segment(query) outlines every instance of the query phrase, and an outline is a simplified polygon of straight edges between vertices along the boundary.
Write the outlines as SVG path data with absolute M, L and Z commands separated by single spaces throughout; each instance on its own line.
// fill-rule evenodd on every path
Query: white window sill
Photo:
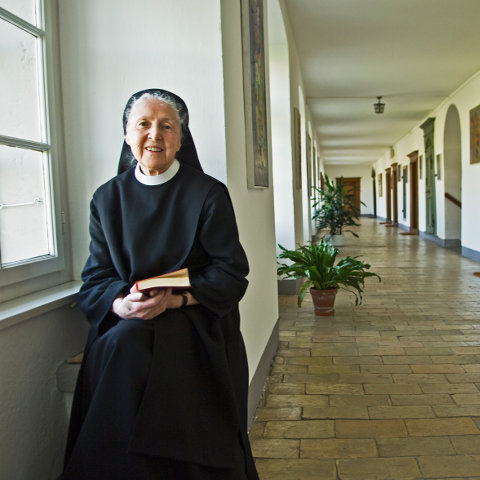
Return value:
M 19 323 L 31 318 L 48 312 L 65 305 L 72 304 L 75 300 L 77 294 L 82 282 L 78 281 L 73 281 L 12 300 L 0 304 L 0 330 Z

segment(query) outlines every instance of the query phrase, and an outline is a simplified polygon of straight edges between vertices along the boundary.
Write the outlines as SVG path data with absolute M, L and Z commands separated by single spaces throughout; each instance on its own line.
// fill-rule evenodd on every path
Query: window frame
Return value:
M 48 174 L 47 183 L 51 190 L 46 192 L 46 201 L 50 203 L 51 212 L 53 253 L 49 255 L 27 260 L 0 269 L 0 302 L 12 299 L 21 295 L 48 288 L 71 280 L 71 272 L 65 269 L 68 264 L 67 252 L 66 203 L 61 187 L 66 182 L 63 177 L 64 145 L 63 140 L 60 68 L 58 17 L 57 0 L 36 0 L 37 15 L 37 26 L 0 7 L 0 19 L 39 38 L 38 53 L 40 86 L 39 92 L 42 96 L 40 104 L 44 121 L 41 142 L 0 135 L 0 144 L 39 151 L 47 156 Z

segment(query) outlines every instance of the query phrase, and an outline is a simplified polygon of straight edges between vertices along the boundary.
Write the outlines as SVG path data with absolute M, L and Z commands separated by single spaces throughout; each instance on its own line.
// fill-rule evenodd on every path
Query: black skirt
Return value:
M 63 480 L 258 480 L 246 431 L 246 401 L 248 377 L 243 341 L 234 315 L 231 319 L 217 319 L 205 314 L 203 307 L 196 306 L 178 310 L 168 311 L 151 321 L 133 320 L 122 320 L 92 342 L 87 352 L 79 375 L 72 414 Z

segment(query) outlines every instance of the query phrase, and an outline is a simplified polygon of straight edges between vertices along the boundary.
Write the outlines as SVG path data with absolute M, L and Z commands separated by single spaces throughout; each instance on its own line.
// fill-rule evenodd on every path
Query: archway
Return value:
M 451 104 L 447 112 L 444 133 L 444 171 L 445 193 L 445 238 L 448 245 L 461 245 L 461 196 L 462 198 L 461 185 L 462 168 L 461 161 L 461 132 L 459 114 L 456 106 Z

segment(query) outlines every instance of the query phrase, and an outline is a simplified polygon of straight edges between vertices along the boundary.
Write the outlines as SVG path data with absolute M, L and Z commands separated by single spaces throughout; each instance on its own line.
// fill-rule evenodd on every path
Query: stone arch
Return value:
M 461 156 L 461 132 L 459 112 L 456 106 L 452 104 L 448 109 L 445 122 L 444 135 L 444 174 L 445 196 L 445 238 L 448 243 L 453 244 L 461 245 L 461 206 L 457 203 L 461 202 L 462 195 L 461 186 L 462 169 Z

